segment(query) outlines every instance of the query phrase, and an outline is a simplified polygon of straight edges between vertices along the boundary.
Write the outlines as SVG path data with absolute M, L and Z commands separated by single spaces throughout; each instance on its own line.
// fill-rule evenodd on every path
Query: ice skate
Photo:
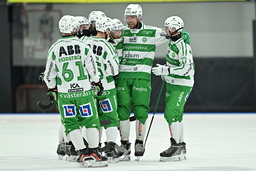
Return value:
M 180 143 L 177 145 L 180 147 L 181 153 L 180 159 L 182 160 L 186 160 L 187 159 L 186 156 L 186 143 L 184 142 Z
M 75 162 L 77 159 L 78 155 L 77 151 L 76 151 L 74 146 L 72 142 L 70 141 L 67 146 L 67 148 L 66 152 L 67 156 L 66 160 L 73 162 Z
M 89 149 L 87 148 L 80 150 L 78 152 L 77 162 L 81 164 L 81 166 L 86 167 L 91 167 L 94 162 L 94 159 L 93 158 L 89 156 Z
M 109 149 L 105 151 L 106 157 L 107 157 L 109 162 L 111 163 L 115 163 L 119 162 L 119 155 L 118 151 L 115 147 L 116 144 L 113 142 L 108 142 Z
M 58 151 L 56 151 L 58 155 L 58 159 L 61 160 L 63 160 L 65 156 L 66 152 L 66 146 L 65 142 L 60 142 L 58 145 L 57 150 Z
M 135 160 L 138 161 L 140 160 L 140 156 L 141 158 L 144 154 L 145 150 L 143 146 L 143 141 L 137 140 L 135 142 L 135 154 L 134 154 L 136 158 Z
M 171 140 L 171 146 L 166 150 L 161 153 L 160 154 L 160 160 L 161 162 L 174 161 L 180 161 L 181 159 L 181 149 L 180 147 L 172 137 Z
M 83 165 L 85 167 L 104 167 L 108 166 L 108 162 L 107 157 L 101 155 L 101 154 L 98 150 L 98 148 L 88 148 L 90 149 L 85 149 L 81 151 L 81 153 L 78 158 L 77 161 Z
M 130 160 L 131 147 L 131 143 L 130 143 L 127 141 L 121 141 L 121 147 L 122 147 L 128 151 L 125 155 L 123 152 L 119 152 L 119 157 L 120 155 L 119 159 L 120 157 L 120 161 L 130 161 L 131 159 Z

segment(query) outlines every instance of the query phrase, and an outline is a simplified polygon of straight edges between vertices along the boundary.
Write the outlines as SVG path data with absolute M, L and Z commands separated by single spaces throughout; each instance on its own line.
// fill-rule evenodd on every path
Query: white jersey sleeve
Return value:
M 55 61 L 56 56 L 54 52 L 54 45 L 51 45 L 53 46 L 49 49 L 46 63 L 46 66 L 44 74 L 44 80 L 48 88 L 51 89 L 55 88 L 57 86 L 56 83 L 56 77 L 57 77 Z
M 105 60 L 107 68 L 106 69 L 106 73 L 109 75 L 115 76 L 118 75 L 119 71 L 119 60 L 114 48 L 111 43 L 110 45 L 109 43 L 109 47 L 108 51 L 109 50 L 106 60 Z
M 177 46 L 182 50 L 180 50 L 178 55 L 179 57 L 179 66 L 173 67 L 175 68 L 170 68 L 170 74 L 172 74 L 182 76 L 187 76 L 192 73 L 194 69 L 193 68 L 194 63 L 193 60 L 192 52 L 191 47 L 187 44 L 183 42 L 185 41 L 181 41 Z

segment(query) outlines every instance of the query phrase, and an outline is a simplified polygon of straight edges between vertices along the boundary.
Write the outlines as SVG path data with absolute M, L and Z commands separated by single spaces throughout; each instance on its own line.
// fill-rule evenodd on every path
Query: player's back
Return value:
M 84 67 L 87 56 L 85 55 L 89 52 L 89 47 L 79 40 L 78 38 L 74 37 L 61 37 L 48 52 L 56 56 L 55 57 L 55 65 L 57 73 L 57 79 L 58 91 L 64 93 L 80 92 L 89 90 L 90 89 L 90 85 L 89 78 L 87 71 Z

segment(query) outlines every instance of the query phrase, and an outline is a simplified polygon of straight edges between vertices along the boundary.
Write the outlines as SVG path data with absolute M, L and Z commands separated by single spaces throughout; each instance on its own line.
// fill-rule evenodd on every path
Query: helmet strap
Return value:
M 135 28 L 136 29 L 141 29 L 142 25 L 142 23 L 140 22 L 138 22 Z
M 181 34 L 179 34 L 175 36 L 172 35 L 174 35 L 180 30 L 184 28 L 182 27 L 176 30 L 177 31 L 172 32 L 170 37 L 169 38 L 173 41 L 175 42 L 176 41 L 181 38 Z

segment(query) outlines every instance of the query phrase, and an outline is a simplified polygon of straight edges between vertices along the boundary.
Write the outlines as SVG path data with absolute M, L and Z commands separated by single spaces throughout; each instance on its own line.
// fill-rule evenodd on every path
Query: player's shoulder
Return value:
M 60 38 L 55 42 L 54 42 L 48 50 L 48 54 L 49 53 L 54 50 L 55 47 L 59 45 L 62 41 L 62 39 Z
M 148 25 L 143 24 L 143 28 L 146 29 L 159 30 L 159 31 L 163 29 L 162 28 L 154 26 Z

